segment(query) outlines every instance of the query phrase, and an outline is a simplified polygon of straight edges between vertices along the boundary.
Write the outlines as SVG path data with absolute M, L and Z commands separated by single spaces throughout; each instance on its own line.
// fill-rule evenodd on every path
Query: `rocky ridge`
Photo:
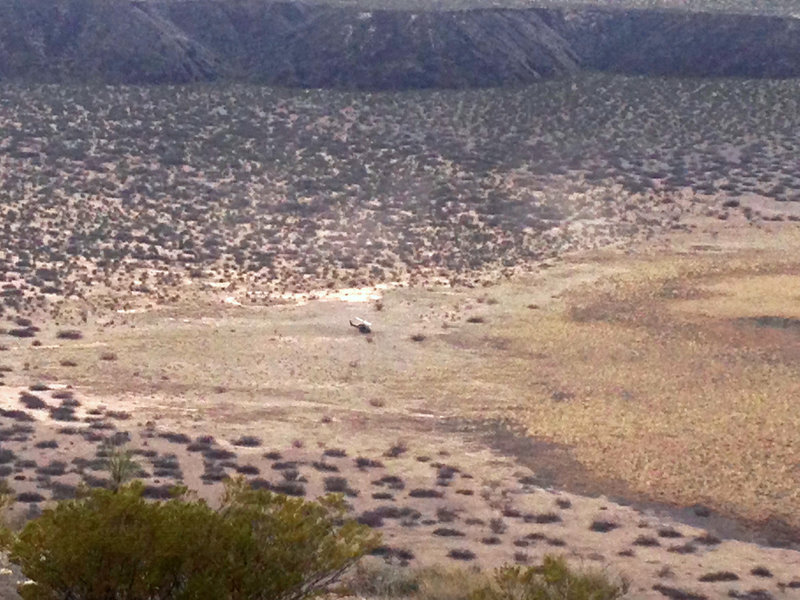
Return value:
M 644 75 L 791 77 L 800 76 L 800 20 L 789 17 L 644 10 L 608 10 L 593 8 L 480 8 L 469 10 L 365 10 L 361 7 L 252 0 L 231 3 L 214 0 L 169 1 L 85 0 L 7 0 L 0 5 L 0 79 L 44 82 L 165 83 L 228 80 L 287 86 L 370 89 L 468 88 L 527 84 L 547 78 L 565 76 L 582 69 Z

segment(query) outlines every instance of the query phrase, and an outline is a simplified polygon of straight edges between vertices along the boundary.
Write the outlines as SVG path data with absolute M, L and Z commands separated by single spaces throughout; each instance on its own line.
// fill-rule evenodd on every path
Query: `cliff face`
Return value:
M 800 75 L 800 21 L 791 18 L 677 13 L 673 12 L 539 9 L 481 9 L 466 11 L 364 11 L 352 8 L 256 0 L 225 1 L 33 0 L 4 0 L 0 6 L 0 78 L 46 81 L 99 81 L 113 83 L 178 83 L 226 79 L 295 86 L 394 89 L 429 87 L 476 87 L 523 84 L 585 68 L 620 73 L 791 77 Z
M 655 75 L 768 77 L 784 78 L 800 76 L 800 19 L 767 16 L 641 11 L 613 11 L 585 10 L 565 13 L 563 23 L 557 28 L 579 57 L 582 66 L 596 70 L 632 74 Z
M 219 57 L 207 51 L 188 37 L 175 25 L 157 12 L 126 2 L 95 0 L 6 0 L 0 3 L 0 78 L 21 78 L 45 81 L 95 80 L 113 83 L 139 83 L 184 82 L 209 79 L 219 75 L 222 64 Z
M 578 60 L 566 41 L 541 18 L 537 11 L 498 10 L 453 12 L 419 12 L 361 11 L 323 6 L 305 6 L 287 3 L 238 5 L 214 4 L 199 12 L 194 2 L 165 4 L 162 9 L 176 25 L 224 61 L 233 76 L 265 82 L 316 87 L 416 88 L 421 87 L 467 87 L 523 83 L 568 72 L 578 67 Z

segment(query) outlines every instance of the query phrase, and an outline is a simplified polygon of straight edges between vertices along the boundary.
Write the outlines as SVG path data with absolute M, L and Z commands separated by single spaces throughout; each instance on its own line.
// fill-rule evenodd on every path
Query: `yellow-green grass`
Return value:
M 577 293 L 563 312 L 508 331 L 517 345 L 535 348 L 548 357 L 540 363 L 548 388 L 532 393 L 516 413 L 531 434 L 574 446 L 575 457 L 600 477 L 621 479 L 634 489 L 656 499 L 680 503 L 706 502 L 727 512 L 758 520 L 775 516 L 800 525 L 800 391 L 800 373 L 796 367 L 800 352 L 800 327 L 775 328 L 756 324 L 747 317 L 800 317 L 800 267 L 760 255 L 751 260 L 724 261 L 666 258 L 638 264 L 628 277 Z M 569 397 L 558 402 L 554 392 L 567 392 Z

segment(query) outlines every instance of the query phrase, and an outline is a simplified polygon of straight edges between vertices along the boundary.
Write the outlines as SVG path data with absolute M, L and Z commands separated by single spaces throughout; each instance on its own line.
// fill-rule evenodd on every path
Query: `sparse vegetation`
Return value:
M 252 447 L 257 447 L 261 446 L 262 442 L 260 438 L 253 436 L 243 436 L 232 442 L 234 446 Z
M 615 529 L 619 527 L 619 524 L 615 522 L 599 519 L 594 520 L 590 526 L 590 530 L 596 532 L 602 533 L 606 533 Z
M 625 543 L 602 555 L 633 569 L 656 555 L 678 574 L 654 593 L 686 595 L 676 563 L 708 561 L 691 579 L 728 569 L 705 550 L 721 539 L 651 522 L 641 533 L 623 511 L 596 512 L 597 502 L 560 493 L 560 473 L 571 473 L 597 493 L 612 492 L 690 506 L 700 518 L 715 512 L 797 528 L 798 503 L 790 476 L 797 455 L 796 370 L 795 265 L 767 249 L 758 256 L 713 248 L 687 257 L 641 251 L 637 242 L 670 231 L 679 244 L 693 242 L 686 225 L 719 220 L 768 228 L 775 202 L 796 213 L 798 101 L 797 81 L 704 81 L 583 75 L 522 90 L 426 91 L 402 95 L 237 86 L 129 88 L 7 85 L 0 89 L 5 196 L 0 205 L 0 311 L 6 319 L 3 382 L 15 390 L 2 410 L 0 473 L 39 508 L 82 491 L 73 484 L 121 490 L 130 476 L 109 475 L 108 454 L 60 464 L 61 454 L 140 442 L 144 499 L 170 501 L 178 483 L 201 479 L 200 497 L 215 498 L 221 483 L 234 474 L 250 476 L 250 487 L 300 498 L 323 489 L 354 496 L 352 516 L 399 537 L 377 555 L 395 565 L 413 559 L 411 540 L 429 538 L 439 559 L 472 560 L 481 568 L 499 556 L 525 564 L 547 551 L 581 552 L 574 531 L 594 545 Z M 378 322 L 371 343 L 332 350 L 327 307 L 266 309 L 301 295 L 401 281 L 406 286 L 368 317 Z M 518 439 L 497 440 L 498 465 L 518 459 L 503 481 L 489 481 L 472 443 L 484 433 L 476 418 L 520 423 Z M 312 413 L 313 427 L 278 435 L 254 421 L 297 400 L 298 424 Z M 245 408 L 206 437 L 201 423 L 240 404 Z M 557 260 L 562 252 L 598 247 L 599 252 L 571 261 Z M 773 585 L 787 579 L 766 557 L 741 567 L 743 575 L 762 560 L 774 573 Z M 556 270 L 557 289 L 538 285 L 546 266 Z M 196 308 L 213 301 L 213 334 Z M 350 446 L 348 425 L 371 440 Z M 459 443 L 434 438 L 454 425 Z M 193 419 L 177 425 L 178 399 Z M 49 430 L 47 416 L 70 425 Z M 55 389 L 31 393 L 37 380 Z M 19 501 L 14 516 L 26 514 L 28 501 Z M 634 248 L 628 257 L 604 247 Z M 567 289 L 573 275 L 587 287 Z M 98 362 L 107 347 L 114 364 Z M 159 405 L 143 407 L 152 392 Z
M 579 572 L 570 568 L 564 559 L 549 555 L 544 557 L 542 565 L 524 568 L 519 566 L 505 567 L 496 571 L 493 583 L 478 590 L 470 597 L 474 600 L 514 600 L 518 599 L 533 600 L 614 600 L 623 597 L 629 588 L 625 581 L 613 582 L 604 574 L 597 572 Z
M 83 334 L 81 331 L 73 329 L 69 329 L 65 330 L 59 330 L 56 335 L 57 339 L 68 340 L 79 340 L 83 338 Z

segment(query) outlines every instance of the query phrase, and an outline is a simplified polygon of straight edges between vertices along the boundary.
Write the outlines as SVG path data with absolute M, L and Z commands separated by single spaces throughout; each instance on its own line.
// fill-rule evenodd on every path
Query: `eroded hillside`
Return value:
M 0 78 L 45 81 L 97 81 L 109 83 L 181 83 L 222 79 L 294 86 L 387 89 L 443 87 L 456 88 L 518 85 L 570 74 L 580 69 L 641 74 L 712 76 L 793 77 L 800 74 L 800 41 L 798 20 L 788 15 L 754 15 L 648 10 L 546 7 L 439 10 L 382 8 L 374 11 L 354 5 L 249 0 L 233 3 L 211 0 L 127 2 L 121 0 L 9 0 L 0 7 Z

